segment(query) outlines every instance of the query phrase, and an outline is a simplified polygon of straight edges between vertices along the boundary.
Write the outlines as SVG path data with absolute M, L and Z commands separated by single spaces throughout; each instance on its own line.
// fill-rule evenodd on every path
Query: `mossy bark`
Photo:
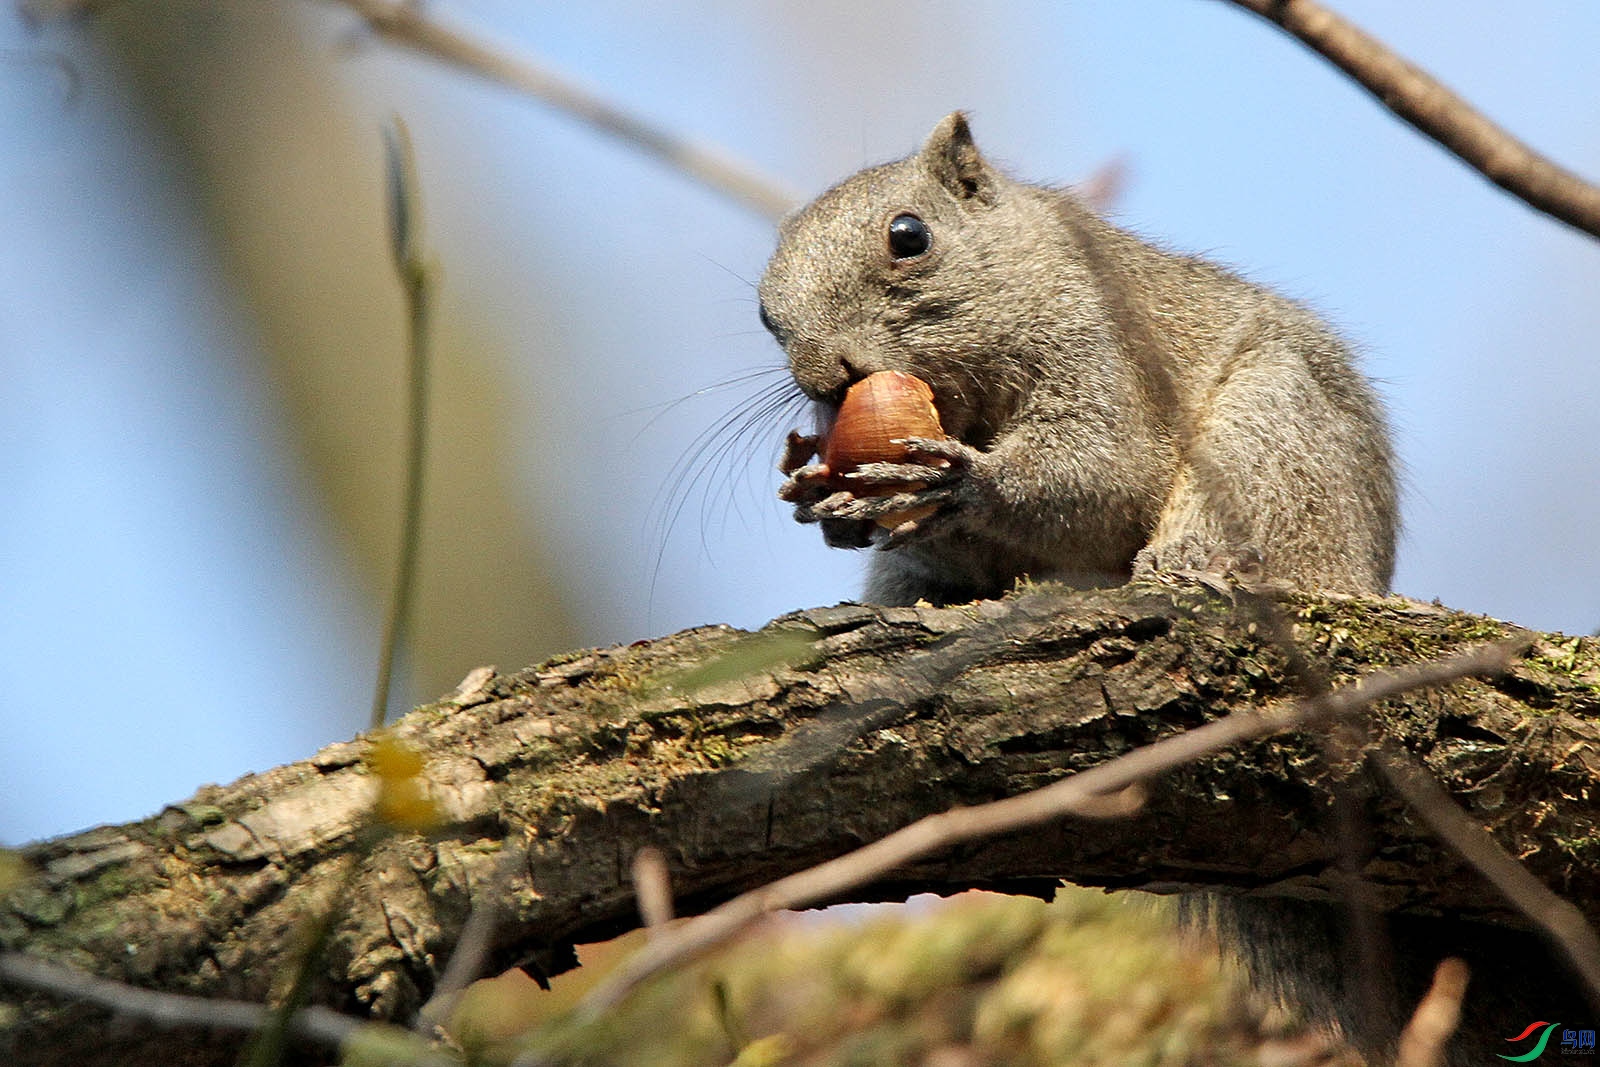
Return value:
M 1293 697 L 1283 661 L 1228 596 L 1202 589 L 1136 586 L 1077 594 L 1042 587 L 956 609 L 832 607 L 785 615 L 754 635 L 714 626 L 628 646 L 570 654 L 411 713 L 392 732 L 427 757 L 426 785 L 444 820 L 428 834 L 369 832 L 376 786 L 364 737 L 329 747 L 310 759 L 201 792 L 149 819 L 35 845 L 24 853 L 33 873 L 0 901 L 0 944 L 142 987 L 265 1000 L 297 950 L 297 932 L 356 864 L 330 947 L 318 964 L 313 1000 L 362 1016 L 403 1020 L 431 993 L 474 903 L 496 891 L 504 910 L 488 963 L 552 974 L 572 964 L 571 945 L 604 938 L 635 924 L 630 856 L 647 844 L 666 853 L 680 912 L 691 912 L 874 839 L 925 814 L 1018 793 L 1216 716 Z M 1352 782 L 1371 822 L 1363 875 L 1385 908 L 1515 924 L 1510 907 L 1362 773 L 1330 768 L 1316 738 L 1298 734 L 1224 753 L 1155 783 L 1140 814 L 1116 821 L 1065 820 L 1045 830 L 969 844 L 902 869 L 855 900 L 978 887 L 1045 894 L 1058 881 L 1162 890 L 1206 886 L 1322 899 L 1340 894 L 1339 843 L 1331 814 L 1334 783 Z M 1544 634 L 1507 677 L 1392 700 L 1373 710 L 1376 731 L 1409 747 L 1511 852 L 1593 919 L 1600 911 L 1600 640 Z M 1338 682 L 1519 632 L 1499 622 L 1401 599 L 1285 599 L 1298 644 Z M 0 988 L 14 1015 L 0 1042 L 28 1062 L 230 1063 L 236 1041 L 111 1024 L 105 1011 Z

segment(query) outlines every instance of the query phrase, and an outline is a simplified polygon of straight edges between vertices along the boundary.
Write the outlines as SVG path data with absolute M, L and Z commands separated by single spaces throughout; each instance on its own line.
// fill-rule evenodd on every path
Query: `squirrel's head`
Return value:
M 940 122 L 919 152 L 900 161 L 864 170 L 834 187 L 781 223 L 779 244 L 759 285 L 762 322 L 785 349 L 794 378 L 809 397 L 825 405 L 837 405 L 849 384 L 880 370 L 902 370 L 916 375 L 931 384 L 947 431 L 960 438 L 994 432 L 1000 396 L 1017 390 L 1005 363 L 1026 308 L 1035 273 L 1025 261 L 1046 238 L 1038 230 L 1037 207 L 979 154 L 964 114 L 956 111 Z

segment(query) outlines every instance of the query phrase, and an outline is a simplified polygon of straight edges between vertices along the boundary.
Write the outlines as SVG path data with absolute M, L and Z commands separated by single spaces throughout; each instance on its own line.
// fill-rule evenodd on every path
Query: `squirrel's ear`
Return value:
M 976 199 L 985 203 L 992 203 L 995 187 L 995 175 L 976 147 L 964 113 L 956 111 L 945 117 L 932 132 L 921 151 L 921 158 L 931 175 L 957 199 Z

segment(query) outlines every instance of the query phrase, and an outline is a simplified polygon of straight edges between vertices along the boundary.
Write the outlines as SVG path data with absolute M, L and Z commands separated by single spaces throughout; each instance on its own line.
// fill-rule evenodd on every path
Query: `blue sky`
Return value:
M 1538 627 L 1588 633 L 1600 625 L 1600 438 L 1594 434 L 1600 245 L 1521 207 L 1396 121 L 1334 71 L 1273 29 L 1216 0 L 787 7 L 720 2 L 595 3 L 548 9 L 480 0 L 427 9 L 578 77 L 654 120 L 733 151 L 798 189 L 816 191 L 859 166 L 909 152 L 947 110 L 967 108 L 983 150 L 1020 177 L 1067 183 L 1116 158 L 1130 168 L 1119 220 L 1169 247 L 1211 255 L 1322 310 L 1356 343 L 1387 396 L 1408 478 L 1398 591 Z M 0 604 L 0 683 L 9 697 L 0 735 L 0 843 L 146 815 L 202 784 L 301 757 L 360 728 L 376 641 L 377 613 L 318 509 L 202 213 L 81 25 L 28 34 L 14 16 L 0 21 L 0 416 Z M 538 517 L 569 588 L 583 591 L 584 642 L 627 641 L 711 620 L 751 627 L 784 610 L 853 596 L 861 562 L 791 523 L 772 496 L 771 451 L 679 487 L 667 474 L 689 440 L 736 404 L 737 392 L 694 397 L 645 426 L 659 403 L 778 359 L 756 324 L 752 288 L 772 243 L 769 227 L 704 190 L 514 94 L 373 43 L 349 50 L 350 17 L 322 4 L 296 16 L 312 46 L 337 53 L 347 106 L 376 127 L 392 111 L 405 115 L 417 145 L 432 247 L 453 294 L 469 294 L 498 337 L 555 336 L 574 363 L 560 376 L 511 345 L 497 357 L 528 433 L 519 445 L 518 506 Z M 1600 176 L 1600 9 L 1588 3 L 1351 3 L 1340 6 L 1533 144 L 1578 171 Z M 662 485 L 686 507 L 665 534 L 650 507 Z M 45 54 L 68 55 L 84 82 L 74 97 Z

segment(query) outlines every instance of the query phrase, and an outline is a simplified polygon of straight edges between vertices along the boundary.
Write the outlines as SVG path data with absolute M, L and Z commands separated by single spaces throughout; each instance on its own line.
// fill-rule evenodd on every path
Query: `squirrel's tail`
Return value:
M 1356 914 L 1346 905 L 1289 898 L 1198 893 L 1184 895 L 1179 910 L 1186 924 L 1211 929 L 1227 951 L 1238 954 L 1256 986 L 1312 1020 L 1336 1024 L 1351 1043 L 1376 1062 L 1392 1061 L 1398 1036 L 1429 987 L 1437 963 L 1452 956 L 1464 960 L 1471 971 L 1460 1026 L 1449 1048 L 1449 1067 L 1501 1066 L 1511 1057 L 1530 1052 L 1543 1031 L 1530 1023 L 1560 1024 L 1550 1040 L 1555 1054 L 1562 1029 L 1595 1031 L 1600 1014 L 1560 952 L 1539 933 L 1480 922 L 1412 915 Z

